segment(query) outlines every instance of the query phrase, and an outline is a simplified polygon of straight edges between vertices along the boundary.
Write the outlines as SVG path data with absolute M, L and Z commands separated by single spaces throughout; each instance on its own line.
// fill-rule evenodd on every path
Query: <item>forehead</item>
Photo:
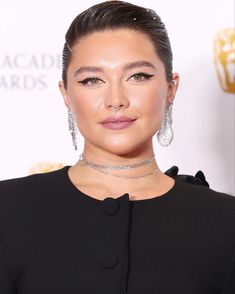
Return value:
M 73 56 L 84 58 L 88 56 L 93 59 L 96 56 L 104 56 L 108 57 L 113 56 L 119 56 L 123 54 L 128 55 L 143 55 L 156 56 L 156 49 L 153 42 L 146 33 L 131 29 L 127 28 L 120 28 L 118 29 L 109 29 L 101 31 L 96 31 L 89 34 L 81 38 L 73 48 Z

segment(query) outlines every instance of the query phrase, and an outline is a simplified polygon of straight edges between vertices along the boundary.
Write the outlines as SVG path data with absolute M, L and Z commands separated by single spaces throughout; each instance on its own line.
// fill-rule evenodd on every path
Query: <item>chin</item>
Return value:
M 108 145 L 100 147 L 107 152 L 114 154 L 118 156 L 123 156 L 131 158 L 132 157 L 136 157 L 140 154 L 143 153 L 145 144 L 138 144 L 134 145 L 133 142 L 129 142 L 132 140 L 128 140 L 128 142 L 121 144 L 120 143 L 115 145 L 108 144 Z

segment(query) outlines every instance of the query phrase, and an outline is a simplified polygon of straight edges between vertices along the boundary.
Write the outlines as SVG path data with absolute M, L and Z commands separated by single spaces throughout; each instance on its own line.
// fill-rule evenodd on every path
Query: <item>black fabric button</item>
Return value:
M 111 215 L 112 215 L 118 212 L 119 208 L 120 204 L 119 206 L 119 201 L 116 199 L 109 197 L 105 199 L 101 202 L 101 208 L 104 214 Z
M 111 269 L 117 265 L 118 261 L 118 257 L 115 253 L 111 253 L 107 252 L 109 253 L 104 253 L 101 258 L 100 260 L 100 264 L 103 268 L 107 269 Z

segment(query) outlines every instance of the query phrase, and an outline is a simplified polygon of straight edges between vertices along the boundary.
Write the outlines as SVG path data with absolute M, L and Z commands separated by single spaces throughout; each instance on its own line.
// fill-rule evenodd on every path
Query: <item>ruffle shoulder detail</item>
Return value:
M 179 178 L 179 179 L 187 182 L 193 184 L 199 185 L 203 185 L 207 187 L 209 187 L 209 183 L 206 180 L 204 173 L 200 170 L 196 172 L 195 176 L 186 174 L 178 174 L 179 170 L 180 169 L 176 166 L 172 166 L 172 167 L 168 169 L 165 173 L 167 175 L 173 178 Z

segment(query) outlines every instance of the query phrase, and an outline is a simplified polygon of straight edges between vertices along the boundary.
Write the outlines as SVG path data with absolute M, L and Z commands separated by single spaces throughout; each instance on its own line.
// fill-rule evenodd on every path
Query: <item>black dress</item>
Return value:
M 68 176 L 69 165 L 59 170 L 44 174 L 38 174 L 16 179 L 0 181 L 0 231 L 1 235 L 0 268 L 0 294 L 140 294 L 235 294 L 235 263 L 234 259 L 235 237 L 235 197 L 215 191 L 204 185 L 195 185 L 175 176 L 175 186 L 164 195 L 145 200 L 130 201 L 127 193 L 115 199 L 108 197 L 102 201 L 82 193 L 73 185 Z

